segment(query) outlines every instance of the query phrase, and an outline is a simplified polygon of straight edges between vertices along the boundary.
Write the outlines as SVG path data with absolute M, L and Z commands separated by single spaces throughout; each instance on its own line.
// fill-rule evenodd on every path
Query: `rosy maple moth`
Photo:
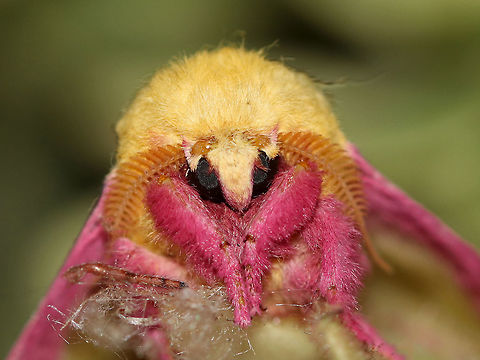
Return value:
M 244 341 L 246 331 L 257 323 L 289 318 L 306 321 L 310 329 L 322 311 L 334 311 L 337 320 L 366 348 L 389 359 L 403 358 L 360 315 L 357 298 L 365 276 L 368 258 L 388 271 L 388 266 L 375 251 L 369 239 L 365 223 L 366 215 L 374 216 L 394 228 L 408 232 L 448 262 L 480 311 L 480 258 L 474 250 L 431 214 L 390 183 L 368 164 L 342 133 L 325 97 L 309 77 L 280 63 L 265 59 L 263 52 L 227 47 L 211 51 L 203 51 L 161 69 L 138 95 L 116 127 L 119 140 L 116 163 L 105 181 L 103 193 L 58 276 L 12 350 L 8 359 L 30 359 L 33 352 L 36 359 L 60 359 L 67 345 L 52 327 L 52 314 L 65 314 L 65 331 L 85 333 L 88 340 L 121 351 L 132 350 L 138 356 L 150 359 L 208 358 L 188 350 L 204 348 L 211 358 L 232 358 L 235 345 L 225 353 L 218 341 L 209 343 L 201 333 L 210 331 L 223 341 Z M 86 278 L 96 279 L 90 286 L 80 283 Z M 278 303 L 294 305 L 279 308 Z

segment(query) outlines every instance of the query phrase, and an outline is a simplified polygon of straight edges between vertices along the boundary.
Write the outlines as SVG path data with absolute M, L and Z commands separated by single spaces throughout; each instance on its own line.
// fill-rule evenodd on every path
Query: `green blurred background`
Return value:
M 115 145 L 114 125 L 136 92 L 154 72 L 173 57 L 216 46 L 222 42 L 239 42 L 244 37 L 247 48 L 260 48 L 278 41 L 269 51 L 271 59 L 283 58 L 286 63 L 334 85 L 326 87 L 345 132 L 375 166 L 436 213 L 468 240 L 480 247 L 480 159 L 480 2 L 473 0 L 372 0 L 314 1 L 304 0 L 260 1 L 190 0 L 177 2 L 146 0 L 136 2 L 120 0 L 38 1 L 2 1 L 0 5 L 0 90 L 2 165 L 0 214 L 2 234 L 0 241 L 0 269 L 3 285 L 0 289 L 0 357 L 5 354 L 54 276 L 100 191 L 103 177 L 111 168 Z

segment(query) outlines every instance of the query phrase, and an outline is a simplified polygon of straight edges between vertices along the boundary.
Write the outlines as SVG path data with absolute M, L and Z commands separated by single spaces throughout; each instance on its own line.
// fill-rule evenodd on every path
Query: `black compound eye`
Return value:
M 259 153 L 259 157 L 261 161 L 263 166 L 268 169 L 269 169 L 270 164 L 270 160 L 266 153 L 264 151 L 260 151 Z
M 215 173 L 211 168 L 209 163 L 205 158 L 201 158 L 198 163 L 196 170 L 193 172 L 188 172 L 188 180 L 191 185 L 196 188 L 198 192 L 202 198 L 207 200 L 219 203 L 224 201 L 223 195 L 220 186 L 219 181 Z
M 261 163 L 255 167 L 253 175 L 253 192 L 252 197 L 256 197 L 267 192 L 276 174 L 278 167 L 278 157 L 270 159 L 264 151 L 260 151 L 258 156 Z
M 208 162 L 205 158 L 201 158 L 198 163 L 195 173 L 199 183 L 203 187 L 208 190 L 211 190 L 215 188 L 219 185 L 218 179 L 214 171 L 212 171 Z
M 270 169 L 270 160 L 265 152 L 261 151 L 260 150 L 259 157 L 259 158 L 261 162 L 262 168 L 256 167 L 254 171 L 253 177 L 253 181 L 254 185 L 260 184 L 261 183 L 265 181 L 268 177 L 268 172 Z

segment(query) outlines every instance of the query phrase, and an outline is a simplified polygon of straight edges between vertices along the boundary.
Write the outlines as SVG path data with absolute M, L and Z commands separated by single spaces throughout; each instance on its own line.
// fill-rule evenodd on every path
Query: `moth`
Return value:
M 389 267 L 375 250 L 369 238 L 365 222 L 366 216 L 373 216 L 396 229 L 407 232 L 450 264 L 457 277 L 480 310 L 480 257 L 474 250 L 434 216 L 389 182 L 368 163 L 342 133 L 325 97 L 310 78 L 277 62 L 267 60 L 262 51 L 248 51 L 242 48 L 225 47 L 212 51 L 203 51 L 161 69 L 138 95 L 116 128 L 119 139 L 116 164 L 106 178 L 103 193 L 52 286 L 10 353 L 9 359 L 27 359 L 34 350 L 37 359 L 59 359 L 67 346 L 52 326 L 52 311 L 67 316 L 67 325 L 90 333 L 90 339 L 110 337 L 137 350 L 137 355 L 150 359 L 188 358 L 183 347 L 196 342 L 195 335 L 175 343 L 178 333 L 210 331 L 237 339 L 255 323 L 287 317 L 315 320 L 318 314 L 329 309 L 360 343 L 389 359 L 403 358 L 361 317 L 357 299 L 369 261 L 388 271 Z M 95 317 L 116 319 L 111 327 L 94 322 Z M 201 346 L 214 353 L 217 346 L 203 342 Z M 81 284 L 87 278 L 96 279 L 91 286 Z M 278 303 L 297 305 L 279 310 Z M 200 358 L 198 354 L 189 353 L 190 358 Z

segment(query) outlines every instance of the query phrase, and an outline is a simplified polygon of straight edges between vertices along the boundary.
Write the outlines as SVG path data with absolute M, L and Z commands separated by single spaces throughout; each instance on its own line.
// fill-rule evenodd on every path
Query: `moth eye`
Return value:
M 262 164 L 265 168 L 269 169 L 270 165 L 270 160 L 266 153 L 264 151 L 260 151 L 259 156 L 260 159 Z
M 253 181 L 254 185 L 259 184 L 266 180 L 268 176 L 268 172 L 270 169 L 270 160 L 265 152 L 261 151 L 260 150 L 259 157 L 261 164 L 258 164 L 255 168 L 253 176 Z
M 196 177 L 200 185 L 206 189 L 211 190 L 219 186 L 219 182 L 215 172 L 211 170 L 210 165 L 206 159 L 202 157 L 199 161 L 195 173 Z
M 219 203 L 224 202 L 224 198 L 220 186 L 219 181 L 215 173 L 211 168 L 208 160 L 202 157 L 198 162 L 196 170 L 192 172 L 188 172 L 188 180 L 190 185 L 194 187 L 202 198 L 207 200 Z
M 260 151 L 258 157 L 255 167 L 253 175 L 253 190 L 252 197 L 254 198 L 258 196 L 267 192 L 277 172 L 278 164 L 278 157 L 270 159 L 264 151 Z

